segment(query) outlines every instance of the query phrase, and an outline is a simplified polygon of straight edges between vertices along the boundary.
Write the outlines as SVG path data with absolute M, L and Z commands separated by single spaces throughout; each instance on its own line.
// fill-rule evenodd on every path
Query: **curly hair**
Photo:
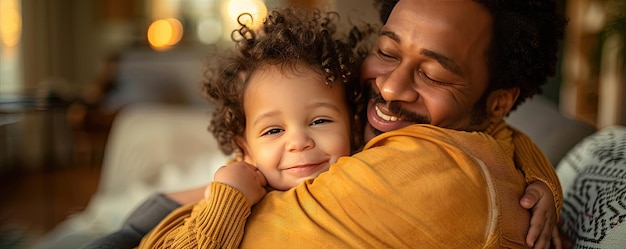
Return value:
M 351 122 L 352 152 L 356 151 L 362 144 L 364 105 L 364 99 L 358 79 L 358 70 L 363 57 L 357 54 L 358 43 L 367 31 L 354 28 L 344 40 L 339 39 L 337 29 L 338 14 L 314 9 L 294 8 L 285 8 L 272 11 L 258 30 L 254 30 L 243 22 L 243 18 L 251 16 L 243 13 L 238 19 L 241 28 L 233 31 L 231 38 L 235 44 L 235 50 L 230 52 L 225 58 L 213 57 L 207 64 L 201 90 L 205 96 L 216 108 L 212 115 L 209 130 L 217 140 L 220 150 L 226 154 L 241 153 L 241 148 L 235 143 L 235 138 L 244 134 L 246 123 L 243 105 L 243 95 L 250 77 L 254 71 L 265 65 L 280 65 L 283 70 L 296 70 L 296 65 L 306 65 L 318 72 L 329 86 L 338 82 L 344 82 L 346 99 L 350 108 Z
M 542 92 L 541 86 L 547 83 L 548 78 L 555 74 L 558 60 L 557 56 L 567 22 L 566 18 L 557 11 L 553 0 L 473 0 L 486 8 L 493 18 L 493 39 L 490 45 L 488 66 L 489 70 L 489 83 L 486 93 L 499 89 L 520 88 L 520 94 L 512 109 L 513 110 L 527 99 L 534 95 Z M 384 24 L 398 0 L 375 0 L 375 6 L 379 11 L 379 17 Z

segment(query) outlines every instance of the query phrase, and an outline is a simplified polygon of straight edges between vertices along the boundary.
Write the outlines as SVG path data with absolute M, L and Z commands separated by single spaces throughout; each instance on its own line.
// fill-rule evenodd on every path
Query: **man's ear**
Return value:
M 240 151 L 241 155 L 237 155 L 237 159 L 243 161 L 252 165 L 256 165 L 255 163 L 250 156 L 250 151 L 249 146 L 247 142 L 243 137 L 239 136 L 235 137 L 235 142 Z
M 508 114 L 519 96 L 520 91 L 519 88 L 512 88 L 508 89 L 501 89 L 493 91 L 490 95 L 487 101 L 487 107 L 492 124 L 498 122 L 502 119 Z

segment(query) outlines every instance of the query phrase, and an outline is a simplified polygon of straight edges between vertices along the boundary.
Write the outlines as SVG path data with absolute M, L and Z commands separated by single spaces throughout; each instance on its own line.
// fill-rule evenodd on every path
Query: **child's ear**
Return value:
M 505 117 L 510 111 L 519 96 L 520 91 L 519 88 L 511 88 L 509 89 L 501 89 L 493 91 L 490 95 L 487 102 L 487 107 L 492 124 L 498 122 Z
M 254 161 L 252 159 L 250 155 L 250 151 L 249 146 L 247 142 L 243 137 L 238 136 L 236 137 L 235 138 L 235 142 L 239 150 L 241 155 L 237 155 L 237 159 L 243 161 L 252 165 L 256 165 Z

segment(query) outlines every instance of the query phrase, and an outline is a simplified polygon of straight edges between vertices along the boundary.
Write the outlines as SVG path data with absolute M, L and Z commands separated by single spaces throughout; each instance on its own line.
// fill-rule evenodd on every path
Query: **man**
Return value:
M 211 185 L 212 198 L 200 205 L 214 205 L 215 209 L 201 207 L 201 211 L 220 210 L 219 206 L 231 206 L 217 216 L 238 220 L 240 225 L 207 231 L 198 239 L 209 238 L 217 233 L 235 245 L 243 238 L 242 247 L 350 247 L 426 247 L 523 247 L 528 224 L 528 213 L 515 204 L 523 192 L 523 176 L 512 170 L 514 157 L 517 166 L 540 164 L 526 159 L 537 148 L 502 124 L 502 117 L 526 98 L 532 96 L 554 71 L 558 41 L 562 34 L 564 20 L 554 13 L 553 5 L 549 4 L 547 8 L 517 1 L 502 1 L 496 4 L 470 1 L 417 1 L 401 0 L 396 7 L 396 1 L 379 1 L 384 25 L 378 42 L 363 65 L 363 82 L 372 87 L 373 97 L 367 113 L 371 124 L 369 138 L 386 131 L 369 143 L 366 150 L 352 158 L 342 160 L 328 172 L 313 181 L 287 192 L 271 192 L 250 212 L 250 206 L 261 199 L 261 185 L 244 186 L 257 180 L 257 174 L 252 167 L 225 167 L 238 172 L 221 171 L 214 179 L 218 182 L 231 172 L 239 182 L 225 182 L 235 187 L 215 183 Z M 550 178 L 554 172 L 526 172 L 527 182 L 538 175 L 546 175 L 560 206 L 560 190 L 558 180 Z M 510 53 L 508 44 L 520 40 L 521 54 Z M 425 123 L 458 130 L 479 132 L 456 132 L 412 123 Z M 545 240 L 539 240 L 535 248 L 548 246 Z M 491 217 L 508 216 L 506 222 Z M 161 226 L 149 240 L 164 230 Z M 497 171 L 498 166 L 510 170 L 505 172 Z M 521 73 L 511 73 L 508 69 L 519 69 Z M 243 225 L 247 220 L 246 232 L 243 236 Z M 497 12 L 491 8 L 502 4 Z M 176 212 L 169 219 L 179 217 Z M 416 153 L 425 148 L 426 153 Z M 511 232 L 508 237 L 501 233 Z
M 547 1 L 469 1 L 402 0 L 379 6 L 394 8 L 390 15 L 382 14 L 385 23 L 377 43 L 363 65 L 362 82 L 371 86 L 371 99 L 367 109 L 370 141 L 362 152 L 348 158 L 343 158 L 326 173 L 291 190 L 270 192 L 263 198 L 263 183 L 254 167 L 241 163 L 219 169 L 210 187 L 211 195 L 193 209 L 185 207 L 170 215 L 144 242 L 148 245 L 156 245 L 171 238 L 184 247 L 226 247 L 239 245 L 243 248 L 399 248 L 413 247 L 436 248 L 483 248 L 526 247 L 526 233 L 529 220 L 529 213 L 518 205 L 513 205 L 524 192 L 525 180 L 547 176 L 546 183 L 555 191 L 558 207 L 560 203 L 560 189 L 547 160 L 532 156 L 540 152 L 526 137 L 506 126 L 503 119 L 516 106 L 539 91 L 540 87 L 555 70 L 558 41 L 562 37 L 565 20 L 555 13 L 554 3 Z M 534 171 L 527 166 L 523 175 L 516 167 L 539 163 Z M 183 227 L 172 234 L 171 227 Z

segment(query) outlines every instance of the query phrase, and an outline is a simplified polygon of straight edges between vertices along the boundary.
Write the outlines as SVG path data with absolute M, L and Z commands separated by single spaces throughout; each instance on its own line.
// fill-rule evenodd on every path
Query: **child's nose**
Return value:
M 306 132 L 300 131 L 292 131 L 288 137 L 287 139 L 288 139 L 286 146 L 287 151 L 302 151 L 307 150 L 314 147 L 314 141 Z

